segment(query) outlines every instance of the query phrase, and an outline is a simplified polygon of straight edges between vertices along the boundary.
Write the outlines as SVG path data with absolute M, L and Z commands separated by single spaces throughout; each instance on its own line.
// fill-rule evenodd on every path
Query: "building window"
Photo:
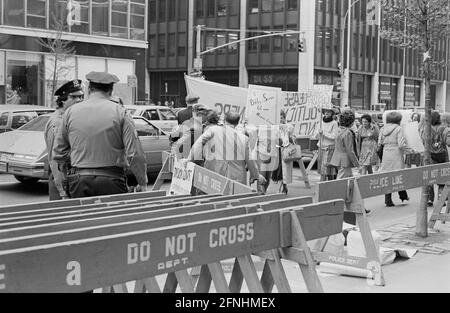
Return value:
M 109 0 L 92 0 L 92 13 L 95 18 L 92 21 L 92 34 L 94 35 L 109 36 Z
M 207 0 L 207 16 L 210 17 L 214 17 L 216 15 L 215 8 L 215 0 Z
M 239 0 L 229 0 L 229 15 L 234 16 L 238 15 L 239 11 Z
M 201 18 L 203 18 L 205 14 L 204 13 L 204 0 L 196 0 L 196 17 Z
M 141 40 L 145 40 L 145 13 L 146 15 L 145 8 L 145 0 L 131 0 L 130 5 L 130 39 Z
M 262 2 L 262 11 L 263 13 L 267 13 L 272 11 L 272 0 L 261 0 Z
M 370 109 L 370 92 L 371 84 L 370 77 L 366 75 L 355 74 L 351 74 L 350 95 L 351 93 L 350 102 L 350 106 L 355 109 Z
M 187 1 L 183 0 L 178 0 L 179 17 L 179 20 L 186 20 L 187 18 Z
M 27 27 L 40 28 L 44 29 L 47 28 L 46 25 L 46 0 L 28 0 L 27 5 Z
M 217 0 L 217 16 L 226 16 L 227 14 L 227 0 Z
M 257 49 L 258 41 L 253 39 L 254 40 L 251 40 L 247 41 L 247 48 L 249 52 L 257 52 Z M 251 32 L 249 33 L 248 34 L 248 38 L 253 37 L 258 35 L 258 33 Z
M 206 39 L 206 45 L 204 51 L 209 50 L 215 47 L 216 47 L 215 42 L 215 34 L 212 32 L 206 32 L 205 41 Z
M 160 0 L 159 3 L 159 13 L 158 11 L 159 22 L 165 22 L 166 20 L 166 0 Z
M 177 39 L 178 45 L 178 56 L 185 56 L 186 54 L 186 33 L 178 33 L 178 41 Z
M 274 3 L 274 12 L 283 12 L 285 8 L 285 0 L 275 0 Z
M 298 35 L 290 34 L 289 34 L 285 36 L 286 40 L 286 51 L 298 51 Z
M 217 46 L 225 45 L 227 42 L 227 34 L 224 32 L 219 32 L 216 34 L 217 40 Z M 216 51 L 220 54 L 222 54 L 226 53 L 227 49 L 227 47 L 224 47 L 219 49 Z
M 418 81 L 410 80 L 405 80 L 404 102 L 406 108 L 407 107 L 416 107 L 420 106 L 420 84 L 422 84 Z
M 124 38 L 128 38 L 128 3 L 120 0 L 112 0 L 111 23 L 111 36 L 114 37 Z
M 232 32 L 228 33 L 228 42 L 231 43 L 235 41 L 239 40 L 239 34 L 237 33 Z M 238 44 L 236 43 L 234 44 L 230 44 L 228 47 L 228 52 L 234 54 L 232 53 L 237 53 L 238 48 Z
M 257 0 L 249 0 L 249 12 L 250 14 L 254 14 L 259 13 L 259 1 Z
M 270 52 L 270 46 L 271 38 L 269 37 L 264 37 L 266 38 L 261 38 L 258 40 L 260 45 L 260 52 Z M 262 28 L 263 30 L 267 28 Z
M 149 22 L 152 23 L 156 23 L 156 13 L 157 7 L 156 0 L 150 0 L 149 3 Z
M 43 80 L 41 76 L 43 69 L 42 55 L 17 52 L 6 52 L 6 104 L 21 104 L 44 105 L 43 100 L 44 95 L 43 90 Z
M 161 57 L 165 57 L 166 55 L 166 35 L 164 34 L 158 36 L 158 56 Z
M 151 57 L 155 57 L 156 55 L 156 50 L 157 44 L 156 39 L 156 35 L 150 35 L 149 38 L 149 56 Z
M 176 42 L 175 38 L 176 38 L 174 33 L 168 35 L 168 56 L 171 57 L 176 55 Z
M 298 6 L 298 0 L 288 0 L 288 4 L 287 9 L 290 10 L 297 10 Z
M 90 31 L 89 26 L 89 13 L 90 15 L 89 1 L 78 1 L 78 3 L 80 10 L 79 20 L 74 20 L 74 24 L 70 26 L 70 32 L 89 34 Z M 63 14 L 67 13 L 65 10 Z
M 3 5 L 5 6 L 3 7 L 4 13 L 4 23 L 5 25 L 16 26 L 24 27 L 25 25 L 25 10 L 24 1 L 22 0 L 4 0 Z
M 174 21 L 176 17 L 176 0 L 168 0 L 169 9 L 168 10 L 168 20 L 170 21 Z

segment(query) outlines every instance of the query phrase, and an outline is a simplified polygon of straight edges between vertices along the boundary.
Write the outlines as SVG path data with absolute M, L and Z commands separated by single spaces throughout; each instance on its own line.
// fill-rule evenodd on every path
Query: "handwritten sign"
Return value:
M 172 195 L 189 195 L 191 191 L 193 179 L 194 169 L 195 164 L 190 162 L 188 163 L 186 167 L 178 160 L 174 162 L 173 173 L 169 194 Z
M 306 136 L 315 137 L 319 131 L 321 115 L 321 109 L 331 107 L 331 102 L 333 86 L 329 85 L 314 85 L 312 90 L 307 92 L 287 92 L 283 93 L 281 109 L 286 112 L 286 121 L 294 125 L 295 126 L 294 133 L 297 136 Z
M 250 85 L 248 90 L 247 103 L 247 113 L 248 123 L 256 126 L 263 125 L 275 125 L 279 124 L 280 116 L 278 104 L 278 96 L 282 89 L 254 85 Z

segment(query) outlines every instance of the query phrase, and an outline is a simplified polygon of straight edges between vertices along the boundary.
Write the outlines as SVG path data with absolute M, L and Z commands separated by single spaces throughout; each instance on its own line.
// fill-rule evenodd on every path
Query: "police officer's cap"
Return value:
M 55 95 L 56 96 L 61 97 L 65 97 L 69 95 L 83 95 L 82 83 L 81 80 L 74 80 L 66 83 L 56 90 Z
M 103 84 L 107 85 L 119 82 L 119 78 L 116 75 L 105 72 L 96 72 L 92 71 L 86 75 L 86 79 L 89 81 L 94 83 Z

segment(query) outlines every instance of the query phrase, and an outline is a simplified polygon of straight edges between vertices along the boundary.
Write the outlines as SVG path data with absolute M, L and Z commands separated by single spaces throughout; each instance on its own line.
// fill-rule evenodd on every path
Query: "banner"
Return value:
M 279 109 L 271 108 L 275 110 L 284 110 L 287 114 L 287 122 L 295 126 L 295 135 L 312 136 L 316 136 L 319 132 L 321 113 L 321 108 L 330 108 L 333 89 L 333 85 L 314 85 L 312 90 L 307 92 L 287 92 L 279 91 L 277 103 Z M 235 87 L 223 84 L 215 83 L 185 75 L 186 88 L 188 93 L 193 93 L 200 97 L 200 103 L 214 109 L 221 115 L 227 112 L 238 112 L 241 116 L 241 122 L 246 116 L 246 109 L 249 90 L 248 88 Z M 253 86 L 269 90 L 273 87 Z M 247 114 L 249 118 L 256 118 L 254 114 Z
M 195 78 L 185 75 L 186 87 L 188 94 L 194 94 L 200 97 L 199 102 L 217 111 L 219 115 L 229 112 L 236 112 L 240 114 L 242 121 L 245 114 L 247 99 L 248 89 L 246 88 L 235 87 L 223 84 L 215 83 L 200 79 Z
M 279 94 L 281 93 L 281 89 L 277 88 L 253 85 L 250 85 L 248 90 L 247 105 L 247 120 L 249 124 L 257 126 L 264 125 L 278 125 L 280 120 L 280 114 L 278 100 Z
M 173 167 L 173 174 L 171 183 L 170 188 L 169 195 L 190 195 L 193 181 L 194 171 L 195 164 L 191 162 L 187 163 L 186 168 L 180 161 L 176 160 Z
M 316 137 L 319 133 L 321 114 L 321 109 L 331 107 L 331 102 L 333 89 L 333 85 L 314 85 L 312 90 L 308 92 L 283 92 L 281 108 L 286 112 L 286 122 L 295 125 L 294 134 L 297 136 L 305 136 Z

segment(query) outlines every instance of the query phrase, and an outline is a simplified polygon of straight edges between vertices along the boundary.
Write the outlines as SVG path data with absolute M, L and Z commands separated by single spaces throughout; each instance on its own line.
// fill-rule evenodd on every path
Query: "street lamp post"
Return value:
M 341 32 L 341 60 L 342 66 L 340 72 L 341 77 L 344 77 L 343 86 L 343 90 L 341 100 L 341 107 L 346 107 L 349 103 L 349 96 L 350 74 L 350 66 L 351 32 L 351 27 L 350 20 L 351 22 L 352 7 L 361 0 L 357 0 L 352 3 L 352 0 L 348 0 L 348 8 L 346 13 L 344 16 L 343 24 Z M 348 21 L 347 38 L 347 59 L 345 68 L 344 65 L 344 53 L 345 53 L 344 49 L 345 39 L 344 41 L 345 33 L 345 28 L 347 17 L 348 16 L 349 23 Z

